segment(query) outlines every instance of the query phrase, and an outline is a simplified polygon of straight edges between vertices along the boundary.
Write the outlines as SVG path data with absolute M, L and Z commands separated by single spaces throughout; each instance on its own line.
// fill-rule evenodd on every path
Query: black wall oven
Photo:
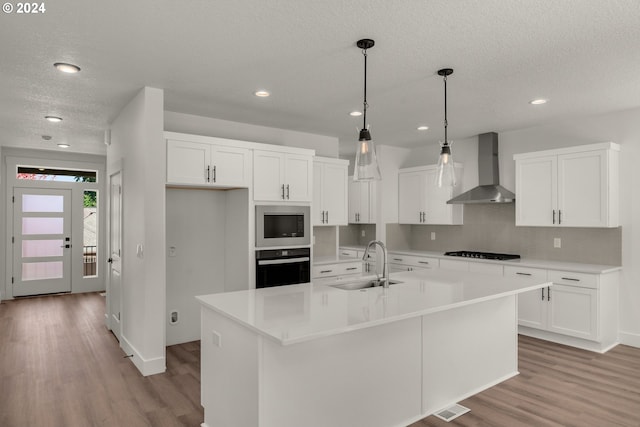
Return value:
M 310 245 L 310 234 L 310 206 L 268 205 L 256 205 L 256 247 L 287 247 L 301 245 Z
M 262 288 L 287 285 L 293 284 L 306 283 L 310 281 L 310 248 L 295 248 L 293 249 L 256 250 L 256 288 Z

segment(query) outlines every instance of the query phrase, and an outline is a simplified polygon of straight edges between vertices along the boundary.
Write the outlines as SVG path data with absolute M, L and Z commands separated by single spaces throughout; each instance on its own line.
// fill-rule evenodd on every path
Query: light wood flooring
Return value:
M 200 404 L 200 347 L 198 342 L 167 347 L 167 372 L 144 378 L 124 355 L 113 336 L 104 326 L 105 299 L 97 293 L 40 297 L 3 302 L 0 306 L 0 427 L 77 427 L 199 426 L 203 419 L 203 410 Z M 431 415 L 410 427 L 451 426 L 575 426 L 586 427 L 640 426 L 640 349 L 620 345 L 604 355 L 593 353 L 520 336 L 519 359 L 520 375 L 460 403 L 472 410 L 449 424 Z M 326 426 L 331 427 L 367 427 L 363 426 Z

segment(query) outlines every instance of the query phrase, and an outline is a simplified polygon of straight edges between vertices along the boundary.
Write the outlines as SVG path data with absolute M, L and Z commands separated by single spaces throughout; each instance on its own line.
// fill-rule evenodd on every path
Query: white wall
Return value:
M 165 191 L 166 149 L 163 134 L 163 90 L 145 87 L 123 109 L 113 123 L 111 129 L 111 144 L 107 150 L 107 160 L 108 176 L 122 164 L 123 170 L 123 213 L 122 228 L 123 232 L 122 253 L 122 347 L 135 356 L 131 359 L 145 376 L 165 371 L 165 325 L 164 321 L 165 307 Z M 136 245 L 143 245 L 143 255 L 136 255 Z
M 334 158 L 338 157 L 338 138 L 283 129 L 260 126 L 212 118 L 179 113 L 175 112 L 165 111 L 164 121 L 166 131 L 177 132 L 241 140 L 262 143 L 312 149 L 316 150 L 316 155 Z
M 167 258 L 167 275 L 166 296 L 167 316 L 166 320 L 167 336 L 166 345 L 172 345 L 200 339 L 200 305 L 194 296 L 225 291 L 225 271 L 226 257 L 225 232 L 227 191 L 219 191 L 192 189 L 166 189 L 166 228 L 167 248 L 170 254 L 175 247 L 175 255 Z M 179 310 L 179 322 L 173 325 L 169 323 L 168 313 L 174 309 Z

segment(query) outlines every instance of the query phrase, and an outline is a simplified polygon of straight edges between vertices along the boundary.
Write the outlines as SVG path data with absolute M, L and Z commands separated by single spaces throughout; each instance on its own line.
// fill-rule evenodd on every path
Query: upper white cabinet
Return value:
M 376 181 L 354 181 L 352 175 L 348 179 L 348 223 L 376 223 L 376 192 L 377 186 Z
M 619 223 L 619 145 L 612 143 L 602 143 L 554 150 L 514 155 L 516 166 L 516 225 L 521 226 L 602 227 L 617 227 Z
M 217 187 L 248 187 L 250 182 L 250 150 L 239 145 L 243 142 L 211 137 L 194 137 L 197 141 L 169 138 L 167 140 L 167 184 L 198 185 Z
M 313 205 L 312 209 L 313 225 L 347 225 L 347 185 L 348 161 L 339 159 L 315 157 L 313 164 Z
M 461 189 L 459 185 L 455 187 L 446 187 L 438 188 L 437 183 L 437 166 L 429 166 L 401 169 L 398 174 L 398 194 L 399 202 L 398 211 L 400 224 L 463 224 L 463 205 L 450 205 L 446 202 L 460 193 Z M 463 167 L 456 163 L 455 169 L 460 182 L 462 179 Z
M 254 200 L 267 201 L 285 201 L 310 202 L 312 197 L 312 180 L 313 176 L 312 155 L 297 154 L 275 151 L 254 150 Z

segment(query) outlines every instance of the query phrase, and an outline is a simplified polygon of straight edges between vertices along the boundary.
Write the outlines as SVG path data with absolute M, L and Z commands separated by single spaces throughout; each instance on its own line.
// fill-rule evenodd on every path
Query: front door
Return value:
M 13 225 L 13 296 L 24 296 L 67 292 L 71 292 L 71 189 L 14 188 L 13 201 L 14 206 Z
M 122 211 L 122 176 L 121 172 L 117 172 L 110 176 L 110 188 L 109 195 L 110 199 L 109 208 L 109 274 L 108 278 L 109 282 L 108 290 L 109 306 L 109 326 L 116 338 L 120 341 L 121 331 L 122 281 L 121 272 L 121 255 L 122 229 L 121 225 Z

